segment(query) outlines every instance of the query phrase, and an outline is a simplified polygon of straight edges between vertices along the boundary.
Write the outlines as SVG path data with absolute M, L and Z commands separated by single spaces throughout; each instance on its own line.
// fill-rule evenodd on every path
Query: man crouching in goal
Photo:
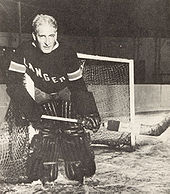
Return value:
M 33 138 L 30 146 L 30 150 L 27 163 L 27 175 L 30 182 L 40 179 L 43 182 L 50 182 L 56 180 L 58 175 L 58 159 L 60 158 L 64 161 L 65 169 L 65 173 L 68 179 L 78 181 L 82 183 L 84 177 L 90 177 L 95 174 L 96 167 L 94 157 L 94 153 L 90 145 L 89 133 L 84 130 L 89 129 L 95 132 L 99 129 L 101 121 L 92 93 L 88 92 L 82 77 L 82 71 L 76 54 L 71 47 L 66 44 L 57 42 L 57 22 L 52 16 L 40 14 L 35 17 L 32 24 L 33 30 L 32 36 L 34 41 L 24 42 L 18 47 L 12 58 L 9 66 L 8 75 L 7 92 L 11 98 L 11 105 L 13 109 L 18 111 L 16 120 L 23 120 L 23 123 L 31 123 L 33 127 L 39 131 Z M 57 121 L 42 119 L 42 115 L 76 118 L 81 122 L 75 123 Z

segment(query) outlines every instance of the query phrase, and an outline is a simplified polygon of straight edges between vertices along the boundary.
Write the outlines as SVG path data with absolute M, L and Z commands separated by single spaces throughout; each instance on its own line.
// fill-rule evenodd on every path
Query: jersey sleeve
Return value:
M 77 53 L 70 47 L 67 52 L 65 59 L 66 68 L 68 80 L 70 81 L 74 81 L 79 79 L 82 78 L 82 68 L 81 70 L 80 65 L 77 55 Z
M 87 88 L 85 83 L 83 79 L 83 71 L 81 67 L 80 66 L 79 59 L 78 61 L 77 53 L 71 48 L 70 48 L 67 53 L 66 60 L 66 65 L 67 75 L 69 82 L 68 87 L 69 85 L 69 88 L 72 93 L 74 92 L 74 93 L 79 91 L 80 90 L 87 91 Z
M 41 114 L 40 115 L 41 112 L 39 106 L 36 102 L 31 96 L 28 92 L 26 88 L 25 89 L 24 81 L 26 70 L 26 68 L 24 64 L 24 49 L 22 46 L 17 49 L 12 58 L 10 61 L 10 62 L 7 74 L 7 92 L 11 99 L 19 108 L 22 111 L 26 118 L 30 120 L 30 121 L 35 119 L 40 118 Z

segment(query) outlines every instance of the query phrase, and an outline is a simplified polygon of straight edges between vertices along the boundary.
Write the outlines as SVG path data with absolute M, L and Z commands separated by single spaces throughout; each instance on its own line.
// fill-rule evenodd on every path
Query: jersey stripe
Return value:
M 80 67 L 78 70 L 72 73 L 67 73 L 67 74 L 69 81 L 72 81 L 80 79 L 82 76 L 82 70 Z
M 18 72 L 21 73 L 25 73 L 26 71 L 26 67 L 24 65 L 17 63 L 13 61 L 10 62 L 9 70 L 12 71 Z

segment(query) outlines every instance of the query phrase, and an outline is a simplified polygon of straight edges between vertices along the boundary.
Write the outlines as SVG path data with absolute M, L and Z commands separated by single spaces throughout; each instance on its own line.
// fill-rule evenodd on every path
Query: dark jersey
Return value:
M 17 71 L 18 66 L 22 66 L 26 67 L 26 73 L 30 76 L 34 83 L 36 87 L 40 89 L 45 92 L 50 93 L 59 91 L 68 85 L 68 81 L 74 81 L 80 79 L 82 76 L 82 71 L 79 64 L 76 53 L 74 52 L 72 48 L 67 46 L 63 44 L 60 45 L 50 53 L 49 54 L 45 54 L 41 52 L 41 50 L 36 47 L 34 43 L 30 42 L 28 42 L 23 44 L 17 49 L 15 54 L 11 62 L 12 71 Z
M 35 111 L 37 104 L 34 99 L 26 89 L 24 85 L 24 78 L 29 77 L 32 82 L 34 86 L 47 93 L 53 93 L 58 92 L 67 86 L 71 92 L 77 92 L 80 90 L 87 90 L 84 82 L 82 78 L 82 71 L 79 64 L 76 53 L 74 51 L 71 47 L 64 44 L 59 44 L 51 53 L 47 54 L 43 53 L 34 43 L 30 42 L 26 42 L 19 46 L 14 55 L 11 61 L 9 68 L 8 78 L 7 91 L 10 96 L 15 102 L 15 103 L 19 105 L 22 111 L 25 112 L 27 117 L 31 114 L 35 113 Z

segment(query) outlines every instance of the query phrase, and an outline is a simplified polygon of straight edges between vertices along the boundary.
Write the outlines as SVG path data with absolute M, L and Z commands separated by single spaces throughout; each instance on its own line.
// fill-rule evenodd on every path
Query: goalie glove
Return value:
M 93 132 L 97 132 L 99 130 L 101 123 L 101 119 L 99 115 L 97 114 L 90 114 L 90 115 L 83 117 L 85 118 L 80 119 L 80 123 L 81 122 L 83 127 L 86 129 L 92 130 Z
M 96 103 L 92 92 L 84 91 L 79 91 L 75 92 L 72 92 L 71 96 L 72 106 L 74 111 L 75 109 L 75 115 L 79 115 L 80 117 L 80 122 L 79 122 L 85 129 L 89 129 L 93 131 L 93 132 L 97 132 L 100 127 L 101 121 L 101 120 L 98 109 L 96 105 Z

